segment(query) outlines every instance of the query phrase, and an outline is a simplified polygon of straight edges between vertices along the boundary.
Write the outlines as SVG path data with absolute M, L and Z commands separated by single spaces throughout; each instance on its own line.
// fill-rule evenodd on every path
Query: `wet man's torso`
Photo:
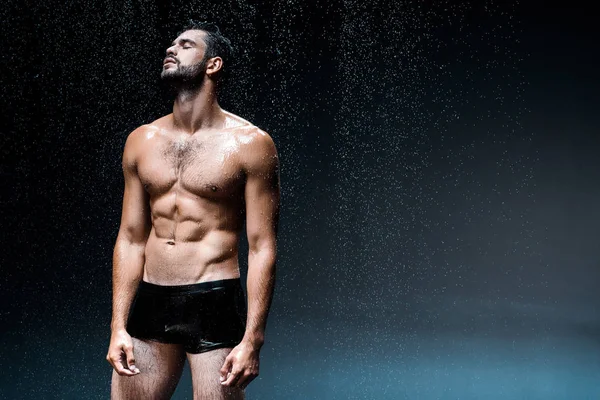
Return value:
M 238 239 L 245 220 L 245 206 L 244 199 L 245 177 L 240 150 L 251 138 L 253 127 L 243 120 L 230 118 L 228 122 L 233 126 L 222 130 L 201 131 L 191 135 L 167 129 L 172 121 L 171 114 L 148 125 L 137 151 L 137 170 L 140 181 L 148 194 L 151 213 L 152 228 L 147 241 L 145 252 L 144 280 L 161 285 L 176 285 L 239 277 L 238 256 Z

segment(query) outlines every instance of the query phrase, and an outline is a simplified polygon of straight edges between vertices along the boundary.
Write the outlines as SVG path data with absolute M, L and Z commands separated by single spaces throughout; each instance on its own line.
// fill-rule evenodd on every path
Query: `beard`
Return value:
M 182 66 L 176 63 L 176 68 L 164 69 L 161 73 L 161 81 L 174 92 L 187 91 L 194 91 L 200 89 L 204 81 L 207 59 L 204 58 L 196 64 L 187 66 Z

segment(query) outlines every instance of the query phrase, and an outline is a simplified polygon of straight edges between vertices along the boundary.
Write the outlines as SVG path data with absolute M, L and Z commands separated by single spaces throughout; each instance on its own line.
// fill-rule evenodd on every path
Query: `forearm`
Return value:
M 248 301 L 248 314 L 245 335 L 243 340 L 251 343 L 255 347 L 260 348 L 264 341 L 264 334 L 266 327 L 266 322 L 273 295 L 276 273 L 276 255 L 274 250 L 263 250 L 254 252 L 250 251 L 248 259 L 247 293 Z
M 113 308 L 111 326 L 112 331 L 126 328 L 126 320 L 136 291 L 143 274 L 145 242 L 142 244 L 132 243 L 126 240 L 117 240 L 113 254 L 113 296 L 112 300 Z

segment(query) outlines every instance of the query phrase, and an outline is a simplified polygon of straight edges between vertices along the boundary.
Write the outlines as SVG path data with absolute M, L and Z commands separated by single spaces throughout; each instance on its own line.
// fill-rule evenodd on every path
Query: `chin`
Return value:
M 174 77 L 176 75 L 172 72 L 167 70 L 163 70 L 162 72 L 161 70 L 161 78 L 165 79 L 169 79 Z

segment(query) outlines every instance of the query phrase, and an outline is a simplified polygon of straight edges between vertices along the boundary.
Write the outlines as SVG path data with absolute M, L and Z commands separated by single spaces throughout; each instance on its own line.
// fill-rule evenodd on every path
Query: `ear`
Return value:
M 212 58 L 208 60 L 206 71 L 207 76 L 215 73 L 221 69 L 223 65 L 223 60 L 219 57 L 218 56 Z

